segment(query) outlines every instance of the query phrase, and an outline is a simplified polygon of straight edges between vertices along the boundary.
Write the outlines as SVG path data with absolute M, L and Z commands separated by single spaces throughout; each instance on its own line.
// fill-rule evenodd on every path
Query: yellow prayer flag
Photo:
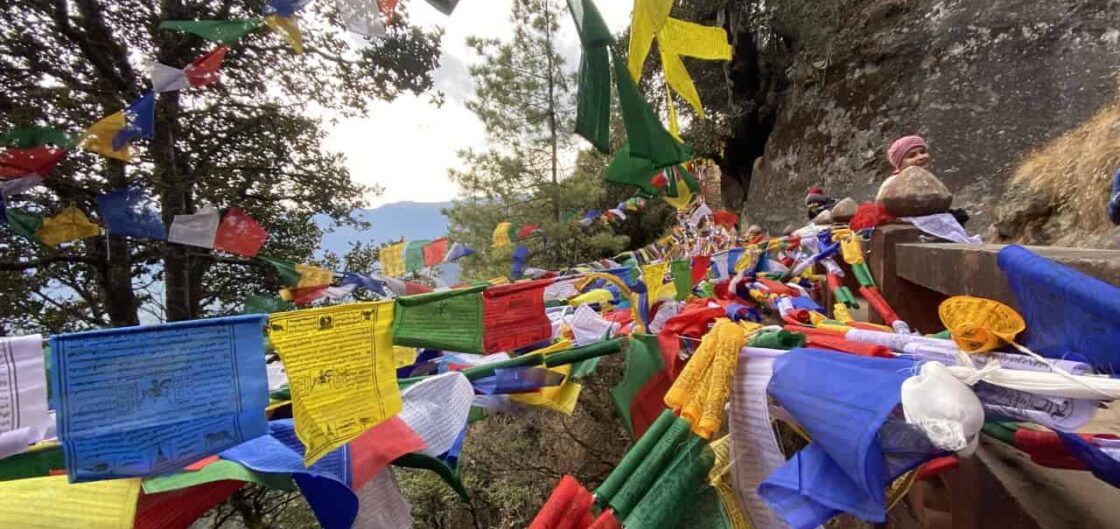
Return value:
M 859 264 L 864 263 L 864 260 L 859 238 L 854 235 L 851 235 L 841 240 L 841 250 L 844 261 L 849 264 Z
M 280 34 L 288 44 L 292 47 L 296 54 L 302 54 L 304 51 L 302 41 L 302 35 L 296 18 L 277 15 L 271 15 L 264 18 L 265 24 L 275 32 Z
M 546 408 L 561 412 L 570 415 L 574 412 L 582 386 L 570 380 L 571 364 L 550 368 L 548 370 L 565 375 L 565 380 L 561 385 L 541 388 L 537 392 L 510 395 L 511 400 L 522 404 Z M 569 349 L 571 345 L 571 341 L 565 339 L 546 347 L 527 354 L 544 356 Z
M 942 322 L 951 332 L 952 339 L 963 352 L 987 352 L 995 349 L 1006 343 L 1014 343 L 1015 336 L 1025 329 L 1025 322 L 1021 315 L 1009 306 L 994 300 L 968 296 L 956 296 L 946 299 L 939 307 L 939 315 Z
M 659 48 L 671 54 L 695 58 L 703 60 L 730 60 L 732 56 L 732 48 L 728 41 L 728 35 L 724 28 L 716 26 L 706 26 L 674 18 L 668 18 L 657 36 Z
M 380 260 L 382 268 L 382 274 L 389 277 L 396 277 L 401 276 L 405 273 L 404 254 L 406 246 L 405 242 L 395 244 L 380 249 Z
M 665 404 L 690 422 L 691 430 L 699 436 L 706 439 L 719 430 L 722 423 L 725 405 L 730 396 L 730 386 L 737 364 L 739 351 L 746 343 L 747 330 L 725 318 L 720 318 L 704 337 L 698 349 L 664 397 Z
M 36 237 L 45 244 L 53 246 L 63 243 L 100 235 L 101 231 L 98 225 L 90 221 L 82 211 L 73 205 L 62 210 L 58 215 L 44 219 L 42 225 L 36 233 Z
M 294 268 L 300 274 L 300 278 L 296 288 L 302 288 L 329 285 L 333 279 L 333 271 L 328 269 L 304 264 L 296 264 Z
M 670 262 L 662 262 L 641 266 L 642 278 L 643 283 L 646 285 L 650 305 L 665 296 L 671 298 L 675 296 L 675 288 L 671 292 L 667 286 L 672 288 L 672 284 L 666 285 L 664 279 L 669 270 Z
M 309 466 L 331 451 L 345 444 L 401 410 L 402 402 L 396 381 L 391 331 L 394 302 L 358 303 L 271 314 L 267 333 L 285 365 L 291 391 L 295 432 L 306 447 L 305 464 Z
M 0 482 L 0 527 L 9 528 L 68 529 L 79 527 L 86 529 L 132 529 L 142 480 L 136 478 L 108 480 L 71 484 L 66 476 L 49 476 Z
M 397 368 L 405 367 L 415 363 L 418 356 L 418 350 L 415 348 L 394 345 L 393 350 L 394 366 Z
M 486 281 L 492 286 L 497 286 L 509 284 L 511 283 L 509 279 L 505 276 L 498 276 Z
M 701 104 L 698 92 L 680 56 L 662 51 L 660 54 L 666 83 L 694 108 L 701 117 L 707 117 Z
M 129 145 L 125 145 L 119 150 L 113 150 L 113 140 L 118 131 L 125 127 L 126 121 L 123 111 L 119 111 L 98 121 L 89 127 L 83 134 L 79 143 L 80 148 L 101 154 L 107 157 L 129 162 L 133 160 L 133 154 Z
M 640 81 L 643 65 L 652 45 L 652 40 L 660 31 L 668 19 L 672 6 L 672 0 L 635 0 L 632 15 L 631 34 L 628 51 L 628 69 L 635 83 Z
M 492 247 L 495 248 L 511 245 L 512 243 L 509 233 L 510 226 L 511 226 L 510 222 L 500 222 L 495 228 L 492 234 Z
M 678 197 L 672 197 L 667 195 L 663 196 L 666 203 L 678 210 L 684 210 L 690 206 L 694 195 L 683 178 L 678 175 L 673 176 L 677 182 L 676 186 L 678 193 Z
M 727 519 L 730 524 L 730 529 L 751 529 L 752 525 L 748 520 L 732 484 L 730 454 L 730 436 L 726 435 L 718 440 L 712 441 L 709 445 L 715 456 L 715 462 L 708 476 L 709 484 L 717 491 Z
M 669 121 L 669 132 L 678 142 L 682 142 L 680 135 L 680 127 L 676 105 L 673 99 L 672 93 L 668 86 L 666 86 L 666 93 Z

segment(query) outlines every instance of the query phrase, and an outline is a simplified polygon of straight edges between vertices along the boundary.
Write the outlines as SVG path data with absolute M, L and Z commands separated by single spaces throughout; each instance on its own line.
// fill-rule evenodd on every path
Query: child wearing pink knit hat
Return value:
M 892 143 L 888 151 L 888 158 L 894 169 L 892 174 L 897 174 L 907 167 L 915 166 L 925 168 L 927 168 L 930 162 L 930 158 L 926 141 L 921 136 L 915 135 L 910 135 L 899 138 Z

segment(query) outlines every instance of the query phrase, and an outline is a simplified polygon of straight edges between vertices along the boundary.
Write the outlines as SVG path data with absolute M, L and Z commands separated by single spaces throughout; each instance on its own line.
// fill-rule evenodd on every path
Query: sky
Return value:
M 435 88 L 445 94 L 446 102 L 438 109 L 427 93 L 417 96 L 406 94 L 391 102 L 377 102 L 368 117 L 341 120 L 331 128 L 326 141 L 326 148 L 345 154 L 352 179 L 361 184 L 382 186 L 385 191 L 379 196 L 367 197 L 371 207 L 402 201 L 431 202 L 447 201 L 457 196 L 458 189 L 447 177 L 448 169 L 461 168 L 456 152 L 469 147 L 485 149 L 487 141 L 482 123 L 464 106 L 473 94 L 473 84 L 467 68 L 480 59 L 464 44 L 469 35 L 510 39 L 512 32 L 509 16 L 512 0 L 461 0 L 451 16 L 441 14 L 422 0 L 413 0 L 408 3 L 411 21 L 418 26 L 444 28 L 440 66 L 434 74 Z M 629 24 L 631 0 L 600 0 L 596 3 L 609 27 L 618 33 Z M 578 64 L 579 42 L 571 18 L 565 10 L 561 20 L 560 51 L 573 71 Z

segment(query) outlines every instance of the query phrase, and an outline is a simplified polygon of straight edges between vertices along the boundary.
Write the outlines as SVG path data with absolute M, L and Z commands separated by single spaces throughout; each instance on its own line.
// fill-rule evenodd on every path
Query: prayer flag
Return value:
M 167 473 L 267 432 L 267 422 L 264 412 L 268 399 L 264 352 L 260 332 L 265 319 L 263 315 L 247 315 L 55 335 L 50 338 L 51 392 L 70 481 L 86 481 Z
M 398 277 L 404 275 L 405 271 L 405 254 L 406 242 L 402 242 L 380 248 L 379 258 L 381 265 L 382 274 L 391 277 Z
M 625 143 L 617 150 L 608 167 L 605 176 L 606 180 L 614 183 L 638 187 L 641 191 L 651 196 L 659 195 L 659 190 L 654 186 L 651 180 L 658 171 L 649 160 L 632 155 L 629 143 Z
M 507 222 L 500 222 L 494 229 L 492 235 L 492 248 L 498 248 L 513 244 L 510 237 L 511 223 Z
M 350 31 L 369 38 L 381 38 L 387 35 L 385 24 L 381 18 L 381 11 L 376 0 L 336 0 L 337 7 L 346 27 Z
M 624 519 L 623 526 L 629 529 L 655 529 L 665 527 L 676 527 L 678 522 L 701 488 L 714 463 L 714 455 L 704 440 L 688 432 L 673 449 L 673 455 L 656 479 L 650 483 L 641 499 Z
M 89 529 L 132 529 L 141 485 L 140 479 L 125 479 L 76 484 L 68 483 L 66 476 L 49 476 L 0 482 L 0 527 L 27 527 L 60 528 L 81 527 Z
M 455 242 L 447 253 L 444 262 L 455 262 L 464 257 L 474 254 L 474 250 L 466 243 Z
M 708 273 L 711 263 L 711 256 L 707 255 L 701 255 L 693 258 L 692 261 L 692 280 L 693 286 L 697 285 L 699 282 L 708 277 Z
M 151 63 L 149 75 L 152 83 L 153 90 L 157 92 L 169 92 L 182 90 L 188 88 L 190 84 L 185 74 L 184 69 L 172 67 L 153 60 Z
M 672 6 L 672 0 L 635 0 L 632 15 L 631 33 L 628 56 L 629 66 L 628 71 L 635 82 L 640 80 L 644 63 L 652 46 L 653 39 L 667 22 Z
M 333 271 L 315 266 L 296 263 L 289 260 L 283 260 L 262 256 L 258 257 L 270 264 L 277 270 L 284 284 L 299 288 L 327 286 L 333 279 Z
M 43 176 L 31 175 L 9 180 L 0 180 L 0 197 L 6 200 L 10 197 L 23 193 L 39 185 L 43 182 Z
M 258 28 L 262 24 L 262 19 L 244 19 L 240 20 L 166 20 L 160 23 L 159 29 L 192 33 L 205 39 L 225 44 L 232 44 L 248 33 Z
M 592 494 L 570 475 L 564 475 L 529 526 L 529 529 L 550 529 L 562 527 L 569 528 L 588 528 L 592 523 L 591 507 L 593 500 Z
M 657 37 L 664 72 L 667 84 L 691 105 L 701 117 L 705 116 L 698 94 L 690 76 L 680 57 L 684 56 L 706 60 L 731 60 L 732 52 L 726 31 L 721 27 L 710 27 L 672 18 L 667 18 Z
M 726 403 L 729 398 L 732 379 L 738 360 L 739 351 L 746 343 L 746 333 L 743 327 L 726 319 L 719 319 L 708 333 L 703 337 L 700 345 L 666 394 L 664 400 L 665 404 L 690 423 L 691 430 L 704 439 L 709 439 L 721 426 Z
M 661 356 L 657 336 L 645 334 L 633 334 L 627 349 L 623 376 L 621 381 L 609 390 L 616 410 L 623 420 L 624 425 L 634 439 L 639 439 L 649 427 L 665 409 L 662 399 L 672 383 Z
M 407 241 L 405 248 L 404 255 L 405 273 L 411 273 L 422 269 L 425 265 L 424 252 L 424 247 L 430 242 L 426 240 L 421 240 L 417 241 Z
M 138 138 L 152 138 L 154 134 L 155 114 L 155 91 L 148 91 L 138 100 L 132 103 L 128 108 L 124 110 L 125 124 L 113 137 L 112 146 L 113 151 L 118 151 Z
M 534 224 L 525 224 L 518 230 L 517 235 L 518 238 L 522 238 L 526 237 L 530 235 L 538 230 L 538 226 Z
M 108 231 L 111 236 L 131 237 L 162 240 L 166 238 L 160 214 L 152 208 L 152 200 L 144 194 L 143 189 L 132 187 L 123 187 L 105 194 L 97 195 L 95 199 Z
M 98 225 L 90 221 L 86 215 L 79 209 L 73 206 L 69 206 L 61 211 L 58 215 L 44 219 L 42 224 L 36 233 L 36 237 L 46 245 L 53 246 L 63 243 L 100 235 L 101 231 Z
M 252 257 L 256 255 L 269 235 L 256 221 L 241 209 L 235 207 L 229 209 L 217 227 L 214 239 L 214 249 L 239 255 Z
M 487 353 L 512 350 L 551 338 L 551 324 L 544 310 L 543 290 L 552 280 L 539 280 L 493 287 L 480 286 L 397 298 L 397 316 L 394 322 L 394 344 L 469 353 Z
M 432 241 L 423 247 L 423 262 L 425 267 L 433 267 L 443 263 L 447 255 L 448 238 L 444 237 Z
M 401 410 L 401 399 L 396 382 L 391 339 L 389 332 L 393 317 L 393 302 L 351 304 L 271 314 L 269 318 L 268 335 L 284 363 L 292 393 L 296 435 L 307 447 L 304 464 L 310 466 L 329 452 L 350 441 L 377 424 Z
M 79 143 L 80 148 L 101 154 L 107 157 L 129 162 L 133 160 L 133 153 L 129 145 L 124 145 L 118 149 L 113 147 L 114 139 L 118 133 L 126 126 L 126 118 L 123 111 L 119 111 L 103 118 L 86 129 Z
M 524 271 L 529 254 L 529 250 L 526 246 L 519 244 L 517 246 L 512 254 L 512 258 L 511 277 L 516 280 L 522 276 Z
M 66 156 L 67 151 L 61 148 L 45 146 L 38 146 L 27 148 L 8 148 L 0 151 L 0 179 L 19 178 L 30 176 L 37 176 L 44 177 Z
M 281 35 L 284 39 L 292 48 L 296 54 L 302 54 L 304 50 L 302 42 L 302 35 L 296 18 L 277 15 L 271 15 L 264 18 L 264 23 L 275 32 Z
M 212 208 L 205 208 L 195 214 L 185 215 L 175 215 L 172 222 L 167 239 L 169 242 L 205 248 L 213 248 L 216 233 L 221 220 L 219 212 Z
M 630 156 L 647 159 L 652 166 L 652 170 L 687 161 L 692 157 L 693 152 L 691 148 L 676 141 L 661 124 L 659 119 L 642 95 L 633 78 L 619 59 L 615 56 L 614 61 L 615 75 L 623 120 L 627 134 Z
M 190 86 L 197 87 L 201 87 L 214 83 L 220 79 L 219 69 L 228 51 L 228 47 L 223 45 L 218 47 L 195 60 L 183 70 L 184 75 Z
M 42 225 L 43 221 L 41 217 L 12 209 L 6 209 L 5 214 L 6 222 L 12 231 L 32 241 L 39 242 L 36 234 Z
M 264 14 L 269 15 L 278 15 L 286 17 L 291 17 L 298 11 L 302 9 L 307 5 L 311 3 L 311 0 L 268 0 L 263 10 Z
M 34 126 L 11 129 L 0 136 L 0 147 L 24 149 L 41 146 L 53 146 L 63 149 L 71 149 L 75 143 L 74 138 L 65 132 L 54 128 Z
M 608 153 L 610 148 L 611 77 L 610 62 L 610 52 L 607 44 L 589 44 L 585 41 L 582 49 L 578 73 L 576 133 L 588 140 L 596 149 L 603 153 Z M 569 5 L 579 2 L 586 2 L 594 10 L 591 0 L 569 0 Z
M 675 260 L 670 263 L 670 273 L 676 292 L 676 301 L 684 300 L 691 293 L 693 285 L 691 274 L 691 263 L 687 260 Z
M 29 446 L 42 440 L 54 422 L 48 411 L 45 368 L 42 336 L 36 335 L 0 338 L 0 377 L 4 382 L 3 397 L 0 401 L 0 459 L 24 452 Z
M 459 0 L 427 0 L 428 4 L 445 15 L 450 16 L 457 5 Z

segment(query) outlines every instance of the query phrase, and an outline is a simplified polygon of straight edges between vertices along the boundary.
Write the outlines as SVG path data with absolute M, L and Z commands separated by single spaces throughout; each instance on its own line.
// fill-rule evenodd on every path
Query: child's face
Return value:
M 926 147 L 922 146 L 918 146 L 910 149 L 904 157 L 900 165 L 900 170 L 913 166 L 925 168 L 929 165 L 930 157 Z

